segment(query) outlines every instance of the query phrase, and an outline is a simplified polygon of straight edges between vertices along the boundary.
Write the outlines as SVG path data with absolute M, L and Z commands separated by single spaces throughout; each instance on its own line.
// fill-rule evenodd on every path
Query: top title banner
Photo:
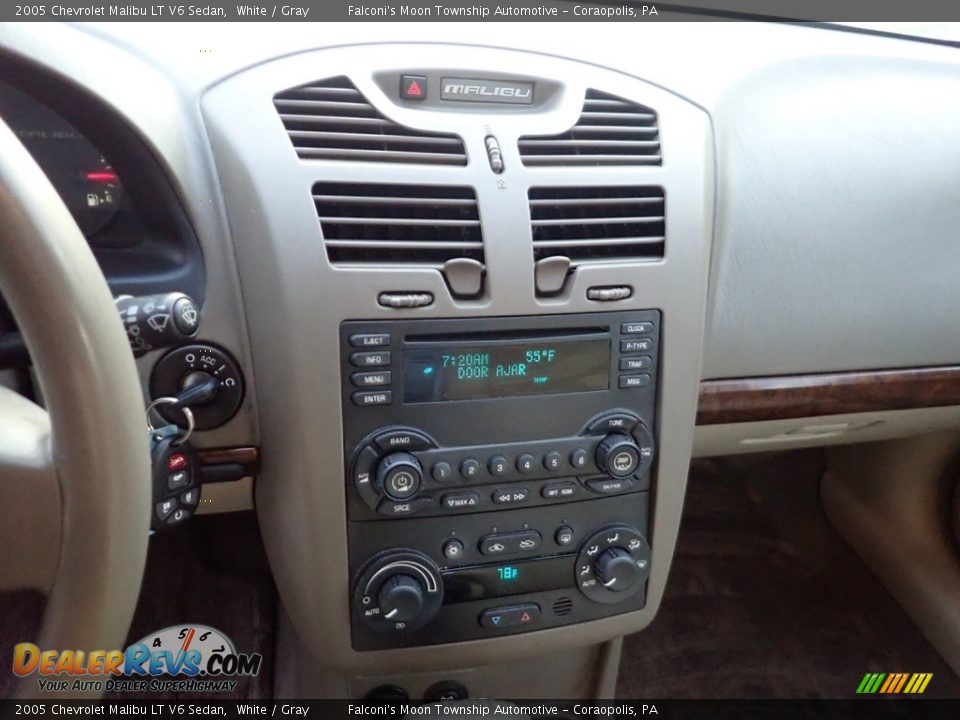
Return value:
M 653 1 L 613 0 L 609 2 L 556 0 L 517 2 L 428 0 L 424 2 L 394 2 L 390 0 L 301 0 L 289 3 L 247 3 L 214 1 L 180 4 L 135 1 L 123 3 L 102 2 L 95 0 L 63 0 L 56 2 L 26 1 L 0 4 L 0 21 L 272 21 L 276 22 L 331 21 L 464 21 L 641 22 L 727 20 L 778 20 L 804 22 L 940 22 L 960 20 L 960 4 L 954 0 L 912 0 L 908 3 L 892 0 L 693 0 L 688 4 L 661 4 Z M 898 33 L 896 27 L 879 29 Z

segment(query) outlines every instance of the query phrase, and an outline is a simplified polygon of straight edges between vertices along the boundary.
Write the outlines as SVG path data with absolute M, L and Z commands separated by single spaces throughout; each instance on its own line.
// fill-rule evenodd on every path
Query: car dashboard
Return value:
M 214 463 L 245 456 L 243 478 L 211 487 L 203 512 L 256 509 L 294 653 L 351 679 L 359 694 L 397 667 L 420 674 L 568 651 L 573 674 L 594 660 L 598 647 L 648 626 L 657 612 L 669 574 L 692 457 L 884 439 L 957 426 L 957 319 L 960 203 L 953 149 L 960 144 L 955 86 L 960 67 L 956 49 L 828 29 L 758 23 L 716 23 L 694 28 L 611 26 L 601 42 L 564 27 L 531 36 L 524 25 L 503 25 L 495 40 L 478 43 L 468 24 L 449 25 L 445 42 L 430 42 L 416 24 L 344 26 L 335 38 L 303 28 L 249 42 L 255 27 L 238 28 L 211 45 L 209 29 L 186 27 L 173 48 L 159 34 L 82 25 L 53 27 L 58 44 L 28 25 L 3 28 L 0 113 L 42 165 L 87 237 L 116 295 L 185 292 L 203 306 L 198 345 L 148 353 L 138 360 L 146 402 L 158 396 L 157 379 L 202 345 L 229 363 L 238 388 L 233 409 L 200 428 L 193 442 Z M 948 374 L 946 393 L 911 393 L 918 369 Z M 108 76 L 93 66 L 92 55 L 116 68 Z M 916 108 L 937 109 L 920 127 Z

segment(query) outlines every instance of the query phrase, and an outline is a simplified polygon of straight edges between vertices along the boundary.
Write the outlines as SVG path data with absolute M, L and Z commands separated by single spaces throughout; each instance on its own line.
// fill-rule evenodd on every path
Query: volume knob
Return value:
M 408 500 L 417 494 L 421 486 L 422 478 L 422 468 L 418 460 L 411 454 L 404 452 L 397 452 L 386 456 L 378 465 L 376 478 L 378 487 L 388 497 L 393 500 L 400 501 Z

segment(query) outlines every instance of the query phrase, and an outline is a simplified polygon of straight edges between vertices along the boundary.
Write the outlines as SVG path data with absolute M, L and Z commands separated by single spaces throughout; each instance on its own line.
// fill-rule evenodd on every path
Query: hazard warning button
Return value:
M 541 611 L 540 606 L 535 603 L 526 603 L 517 605 L 487 609 L 480 614 L 480 625 L 486 629 L 494 629 L 506 627 L 513 627 L 534 625 L 540 618 Z
M 425 100 L 427 96 L 427 79 L 425 76 L 413 75 L 402 75 L 400 79 L 400 93 L 401 99 L 410 100 Z

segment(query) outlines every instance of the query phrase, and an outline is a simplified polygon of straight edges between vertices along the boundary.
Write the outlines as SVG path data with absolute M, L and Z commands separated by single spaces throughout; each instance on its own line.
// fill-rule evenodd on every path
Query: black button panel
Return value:
M 568 438 L 503 445 L 444 448 L 424 432 L 411 428 L 387 428 L 370 436 L 356 452 L 352 474 L 353 484 L 359 497 L 369 508 L 389 517 L 404 517 L 415 513 L 427 515 L 480 512 L 512 507 L 574 502 L 607 495 L 643 491 L 649 489 L 649 472 L 654 456 L 653 438 L 646 424 L 637 415 L 619 410 L 599 415 L 588 422 L 580 435 Z M 404 473 L 375 480 L 373 473 L 384 458 L 394 453 L 404 453 L 413 458 L 422 470 L 419 482 L 412 482 Z
M 362 606 L 351 613 L 352 645 L 358 651 L 458 642 L 579 623 L 644 607 L 643 592 L 629 595 L 630 579 L 647 571 L 635 546 L 648 532 L 650 486 L 656 446 L 651 431 L 656 425 L 661 316 L 655 309 L 541 316 L 426 318 L 411 312 L 379 314 L 377 320 L 343 322 L 339 331 L 351 592 L 367 563 L 382 553 L 408 548 L 430 556 L 444 578 L 443 599 L 436 617 L 420 629 L 395 627 L 388 635 L 370 631 Z M 604 390 L 577 394 L 545 393 L 522 397 L 491 397 L 475 400 L 444 400 L 439 384 L 434 398 L 415 403 L 404 401 L 405 380 L 417 365 L 403 369 L 429 344 L 531 343 L 548 348 L 601 335 L 610 349 L 608 382 Z M 609 547 L 600 549 L 583 578 L 576 577 L 578 554 L 591 549 L 596 532 L 619 523 L 631 526 L 640 534 L 621 543 L 613 531 Z M 178 508 L 189 510 L 191 497 L 188 487 L 177 490 Z M 620 606 L 591 598 L 630 597 Z M 385 461 L 390 456 L 403 456 L 396 466 Z M 449 574 L 459 585 L 444 588 Z M 617 445 L 600 446 L 613 434 Z
M 483 628 L 490 629 L 499 629 L 518 626 L 535 624 L 539 621 L 541 613 L 540 606 L 535 603 L 525 603 L 521 604 L 488 609 L 483 611 L 480 617 L 480 623 Z
M 479 549 L 484 556 L 504 556 L 531 553 L 539 548 L 541 543 L 541 534 L 536 531 L 520 531 L 487 535 L 480 540 Z

